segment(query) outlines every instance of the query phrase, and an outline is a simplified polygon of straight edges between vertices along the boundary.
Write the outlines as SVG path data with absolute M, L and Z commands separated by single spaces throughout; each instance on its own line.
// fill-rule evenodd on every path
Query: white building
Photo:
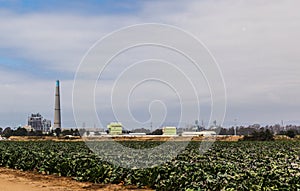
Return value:
M 183 131 L 182 136 L 215 136 L 216 134 L 216 132 L 215 131 L 211 131 L 205 130 L 206 131 L 194 132 L 184 132 Z
M 28 131 L 28 132 L 33 131 L 35 130 L 30 126 L 32 125 L 26 125 L 22 127 Z

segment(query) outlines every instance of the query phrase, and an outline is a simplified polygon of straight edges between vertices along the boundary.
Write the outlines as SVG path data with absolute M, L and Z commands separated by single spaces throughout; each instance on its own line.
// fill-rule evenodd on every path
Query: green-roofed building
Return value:
M 163 135 L 170 135 L 170 136 L 178 134 L 177 133 L 177 128 L 176 127 L 168 126 L 169 127 L 164 127 L 163 130 Z
M 122 135 L 122 124 L 118 122 L 113 122 L 108 125 L 107 124 L 108 131 L 109 129 L 109 134 L 112 135 Z

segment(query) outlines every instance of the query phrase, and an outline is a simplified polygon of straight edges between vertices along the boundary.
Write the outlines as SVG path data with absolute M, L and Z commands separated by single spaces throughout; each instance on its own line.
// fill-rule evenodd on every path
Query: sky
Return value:
M 76 127 L 73 106 L 73 88 L 77 70 L 85 54 L 97 41 L 112 32 L 128 26 L 146 23 L 159 23 L 174 26 L 188 32 L 201 41 L 209 50 L 218 64 L 224 80 L 227 102 L 224 125 L 229 126 L 235 123 L 245 125 L 258 123 L 263 125 L 280 123 L 282 119 L 285 124 L 300 124 L 300 63 L 299 47 L 300 41 L 300 13 L 298 9 L 300 2 L 296 0 L 254 0 L 250 1 L 236 0 L 223 1 L 219 0 L 183 1 L 176 0 L 112 1 L 91 0 L 87 1 L 67 1 L 51 0 L 47 1 L 27 0 L 14 0 L 8 1 L 0 0 L 0 127 L 25 125 L 29 114 L 38 112 L 53 122 L 55 80 L 61 80 L 61 96 L 63 127 Z M 126 112 L 123 108 L 128 108 L 128 103 L 124 104 L 123 98 L 129 87 L 142 80 L 151 72 L 161 76 L 169 72 L 174 75 L 167 75 L 169 82 L 179 88 L 179 98 L 170 86 L 166 87 L 162 82 L 156 81 L 141 84 L 130 96 L 129 104 L 132 118 L 123 119 L 124 123 L 136 120 L 144 127 L 149 127 L 152 121 L 155 126 L 176 124 L 180 115 L 180 95 L 186 98 L 188 117 L 183 120 L 181 124 L 194 124 L 194 109 L 197 99 L 188 96 L 186 92 L 193 92 L 184 83 L 176 72 L 171 66 L 154 61 L 144 62 L 129 73 L 125 73 L 130 65 L 144 59 L 158 58 L 167 60 L 175 65 L 188 71 L 190 76 L 196 76 L 188 62 L 179 56 L 158 47 L 141 47 L 121 55 L 108 67 L 103 77 L 98 79 L 95 100 L 97 113 L 103 124 L 99 124 L 96 118 L 87 121 L 77 120 L 78 128 L 84 123 L 89 126 L 103 126 L 115 119 L 112 112 L 107 108 L 111 106 L 112 99 L 117 108 L 116 114 Z M 200 97 L 201 114 L 198 118 L 207 124 L 211 110 L 209 88 L 200 74 L 198 79 L 192 78 L 200 88 L 196 88 L 196 95 Z M 82 101 L 76 109 L 83 111 L 89 110 Z M 114 96 L 110 96 L 110 91 L 116 81 Z M 118 82 L 116 77 L 123 72 L 124 76 Z M 154 120 L 165 120 L 162 123 Z M 183 39 L 173 39 L 179 42 Z

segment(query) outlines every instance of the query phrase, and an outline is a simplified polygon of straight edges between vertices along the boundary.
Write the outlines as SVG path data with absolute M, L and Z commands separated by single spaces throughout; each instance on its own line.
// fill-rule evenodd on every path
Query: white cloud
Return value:
M 16 55 L 17 56 L 43 64 L 45 68 L 54 69 L 61 71 L 75 71 L 83 55 L 94 42 L 109 32 L 113 30 L 117 29 L 121 26 L 131 23 L 133 19 L 128 18 L 123 20 L 118 19 L 117 17 L 95 16 L 82 15 L 38 13 L 18 14 L 12 12 L 2 11 L 0 9 L 0 39 L 1 41 L 0 48 L 13 49 Z
M 64 78 L 64 72 L 73 74 L 86 50 L 97 40 L 104 35 L 116 29 L 132 24 L 147 22 L 161 22 L 178 26 L 190 32 L 205 43 L 218 61 L 223 72 L 228 92 L 228 103 L 227 122 L 237 117 L 245 121 L 275 122 L 279 119 L 296 120 L 300 113 L 296 108 L 300 106 L 300 102 L 297 98 L 300 94 L 299 62 L 300 58 L 298 52 L 300 25 L 299 1 L 237 1 L 231 0 L 229 1 L 189 1 L 189 3 L 181 1 L 146 1 L 139 12 L 125 15 L 89 15 L 64 13 L 32 13 L 20 14 L 5 10 L 0 10 L 0 49 L 11 50 L 12 54 L 3 56 L 27 60 L 28 67 L 34 67 L 37 63 L 43 68 L 59 72 L 54 79 L 43 79 L 25 74 L 23 76 L 9 70 L 1 70 L 1 86 L 0 103 L 2 110 L 1 114 L 9 119 L 11 114 L 20 112 L 24 115 L 35 110 L 43 111 L 48 115 L 52 115 L 53 87 L 53 81 L 58 77 Z M 71 99 L 72 79 L 68 79 L 63 83 L 65 114 L 66 124 L 72 124 L 72 106 Z M 38 103 L 45 103 L 46 108 Z M 30 104 L 31 100 L 37 101 Z M 14 120 L 20 122 L 19 118 Z M 32 89 L 32 85 L 37 88 Z

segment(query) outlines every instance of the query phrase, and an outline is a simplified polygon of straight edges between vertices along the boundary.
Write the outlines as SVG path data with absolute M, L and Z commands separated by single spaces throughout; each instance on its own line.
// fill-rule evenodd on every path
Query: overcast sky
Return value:
M 0 0 L 0 126 L 4 127 L 9 126 L 25 125 L 29 114 L 39 112 L 46 118 L 53 120 L 54 110 L 54 96 L 55 80 L 59 79 L 61 83 L 63 127 L 75 127 L 72 105 L 72 92 L 74 76 L 82 58 L 90 47 L 98 40 L 113 31 L 131 25 L 145 23 L 161 23 L 176 26 L 192 34 L 204 43 L 218 63 L 224 79 L 227 95 L 227 109 L 224 125 L 233 125 L 236 118 L 238 124 L 275 124 L 283 120 L 288 124 L 300 124 L 300 56 L 299 52 L 300 36 L 300 2 L 296 0 L 251 0 L 247 1 L 239 0 L 220 1 L 216 0 L 186 1 L 139 1 L 135 2 L 130 0 L 120 1 L 61 1 L 57 0 L 43 1 L 29 0 L 25 1 L 17 0 L 8 1 Z M 149 122 L 149 103 L 154 100 L 166 101 L 166 107 L 161 103 L 151 112 L 164 114 L 164 110 L 168 109 L 165 125 L 175 123 L 178 116 L 178 98 L 169 90 L 158 95 L 150 93 L 166 89 L 154 82 L 145 85 L 132 94 L 132 114 L 138 121 Z M 207 116 L 210 112 L 208 101 L 209 96 L 205 90 L 196 94 L 201 96 L 200 101 L 202 116 L 198 118 L 207 121 Z M 106 111 L 106 107 L 100 98 L 96 100 L 99 117 L 106 123 L 113 119 L 112 113 Z M 131 64 L 145 58 L 133 56 L 144 54 L 130 51 L 126 57 L 121 55 L 115 62 Z M 141 71 L 144 76 L 155 66 L 155 62 L 149 62 L 137 74 L 125 75 L 122 82 L 126 83 L 136 78 Z M 98 97 L 107 93 L 105 87 L 113 85 L 116 79 L 112 77 L 98 82 L 97 91 Z M 135 50 L 152 54 L 156 52 L 161 53 L 167 50 L 152 49 L 144 50 Z M 119 68 L 117 63 L 109 70 L 122 72 L 124 68 Z M 86 121 L 87 125 L 99 124 L 94 121 Z M 193 123 L 193 118 L 182 122 Z M 172 83 L 178 85 L 177 76 Z M 122 87 L 120 83 L 116 91 L 121 91 Z M 184 67 L 185 62 L 183 61 L 178 67 Z M 158 72 L 163 70 L 160 65 Z M 103 82 L 107 86 L 100 86 Z M 203 84 L 204 90 L 208 87 Z M 166 51 L 163 55 L 169 55 Z

